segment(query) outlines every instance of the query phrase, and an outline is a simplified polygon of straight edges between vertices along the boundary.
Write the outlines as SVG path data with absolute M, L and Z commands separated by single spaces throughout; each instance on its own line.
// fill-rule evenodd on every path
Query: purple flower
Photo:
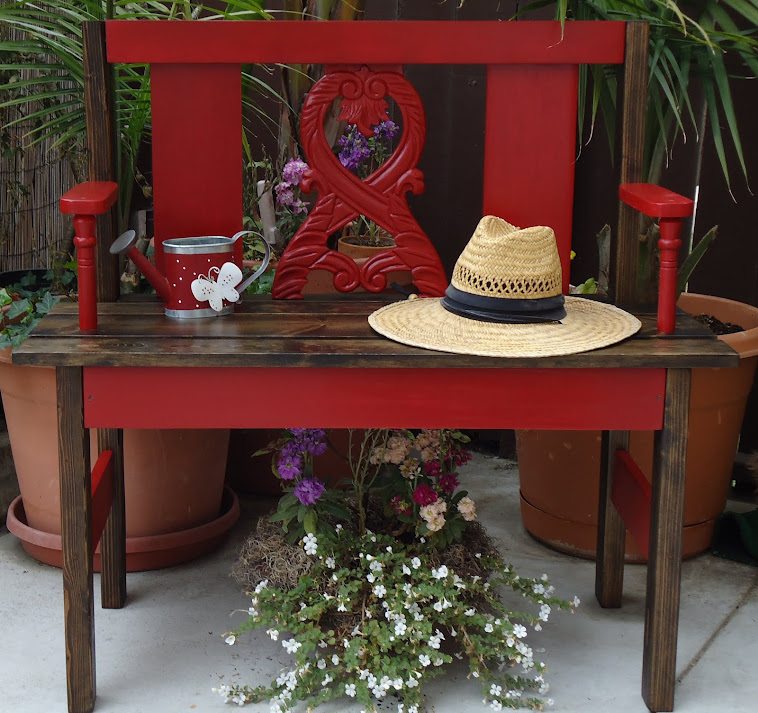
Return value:
M 291 184 L 295 186 L 299 185 L 303 175 L 304 171 L 308 169 L 308 164 L 298 158 L 292 158 L 284 166 L 282 172 L 283 181 Z
M 294 204 L 295 200 L 293 188 L 291 184 L 287 182 L 282 182 L 277 184 L 274 189 L 276 193 L 278 203 L 283 206 L 290 206 Z
M 324 492 L 325 487 L 317 478 L 303 478 L 296 486 L 294 490 L 294 494 L 303 505 L 310 506 L 315 504 Z
M 365 161 L 371 154 L 371 150 L 367 138 L 361 134 L 356 125 L 352 124 L 347 126 L 345 132 L 340 138 L 338 143 L 342 148 L 338 156 L 341 163 L 346 168 L 351 171 L 355 171 L 363 165 Z
M 374 127 L 374 133 L 379 139 L 388 140 L 394 137 L 400 129 L 393 121 L 387 120 L 382 122 Z
M 301 474 L 303 465 L 303 460 L 298 454 L 286 454 L 282 451 L 282 456 L 277 463 L 277 470 L 280 477 L 284 480 L 292 480 Z

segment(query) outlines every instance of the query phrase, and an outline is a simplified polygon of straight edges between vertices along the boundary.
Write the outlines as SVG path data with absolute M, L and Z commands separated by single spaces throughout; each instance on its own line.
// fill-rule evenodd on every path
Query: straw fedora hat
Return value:
M 443 298 L 420 298 L 413 295 L 408 300 L 387 305 L 369 316 L 369 323 L 374 330 L 391 339 L 408 345 L 455 353 L 505 357 L 531 357 L 564 355 L 601 348 L 618 342 L 636 333 L 642 324 L 635 317 L 611 305 L 588 299 L 563 295 L 560 263 L 553 229 L 541 226 L 520 229 L 495 216 L 485 216 L 479 223 L 473 235 L 456 263 L 450 285 Z

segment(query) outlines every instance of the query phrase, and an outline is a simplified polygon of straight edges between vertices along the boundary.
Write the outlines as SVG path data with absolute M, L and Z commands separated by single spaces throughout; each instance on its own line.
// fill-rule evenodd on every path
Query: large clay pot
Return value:
M 745 331 L 719 337 L 741 354 L 740 367 L 733 369 L 693 369 L 689 422 L 685 501 L 684 558 L 691 557 L 709 549 L 715 521 L 725 506 L 747 398 L 753 382 L 758 352 L 758 308 L 721 298 L 695 294 L 683 294 L 677 304 L 690 314 L 708 314 L 745 327 Z M 551 547 L 580 556 L 594 558 L 596 550 L 600 463 L 600 433 L 575 431 L 518 431 L 516 435 L 520 475 L 522 520 L 528 532 Z M 653 432 L 632 432 L 629 450 L 649 480 L 653 462 Z M 627 561 L 645 561 L 645 557 L 627 535 Z
M 175 547 L 176 537 L 169 545 L 175 552 L 174 561 L 167 561 L 165 553 L 158 553 L 161 566 L 178 563 L 203 553 L 197 529 L 215 522 L 235 507 L 233 496 L 222 513 L 222 499 L 229 430 L 178 430 L 124 430 L 124 447 L 127 549 L 127 565 L 130 570 L 152 568 L 149 558 L 141 551 L 139 568 L 130 561 L 129 551 L 137 547 L 144 550 L 144 543 L 137 545 L 137 539 L 194 531 L 193 551 Z M 61 530 L 57 437 L 57 418 L 55 372 L 53 368 L 11 365 L 9 351 L 0 352 L 0 387 L 23 506 L 23 525 L 41 533 L 59 535 Z M 208 535 L 218 541 L 220 533 L 215 529 Z M 11 509 L 16 518 L 20 512 L 17 506 Z M 9 530 L 12 525 L 9 511 Z

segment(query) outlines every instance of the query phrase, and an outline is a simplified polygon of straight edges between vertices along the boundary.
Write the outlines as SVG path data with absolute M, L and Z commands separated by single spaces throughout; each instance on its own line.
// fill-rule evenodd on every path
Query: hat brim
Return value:
M 597 349 L 614 344 L 636 333 L 641 328 L 641 322 L 634 316 L 614 306 L 583 298 L 565 297 L 566 316 L 560 323 L 536 324 L 508 324 L 479 321 L 459 316 L 447 311 L 442 305 L 439 298 L 417 298 L 391 304 L 381 308 L 369 316 L 369 324 L 378 333 L 400 343 L 433 350 L 453 353 L 503 357 L 530 357 L 559 356 Z

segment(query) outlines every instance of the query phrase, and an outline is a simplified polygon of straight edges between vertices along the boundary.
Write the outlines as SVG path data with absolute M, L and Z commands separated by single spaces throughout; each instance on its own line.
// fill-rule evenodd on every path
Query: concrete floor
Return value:
M 249 601 L 227 575 L 236 552 L 258 516 L 272 501 L 244 500 L 243 515 L 226 544 L 214 554 L 178 568 L 128 575 L 129 600 L 124 610 L 102 610 L 96 603 L 98 713 L 213 713 L 226 708 L 210 689 L 222 682 L 259 683 L 273 679 L 289 659 L 282 646 L 258 631 L 229 648 L 220 636 L 243 618 L 232 611 L 247 608 Z M 554 713 L 645 713 L 640 691 L 645 582 L 645 568 L 633 565 L 626 566 L 624 605 L 620 610 L 602 610 L 594 600 L 594 564 L 554 552 L 535 542 L 521 527 L 518 502 L 518 476 L 514 463 L 477 454 L 460 478 L 475 500 L 482 521 L 501 544 L 504 555 L 526 575 L 549 574 L 561 597 L 579 596 L 583 603 L 576 614 L 557 613 L 540 634 L 530 634 L 530 642 L 548 664 Z M 705 555 L 684 564 L 680 624 L 676 710 L 680 713 L 754 712 L 758 695 L 758 569 Z M 0 710 L 21 713 L 64 713 L 66 709 L 61 572 L 27 557 L 16 538 L 3 528 L 0 532 L 0 617 L 3 645 L 0 669 Z M 431 683 L 426 690 L 428 711 L 438 713 L 486 712 L 479 689 L 460 668 Z M 360 707 L 341 702 L 322 711 L 356 713 Z M 268 704 L 248 705 L 249 711 L 268 711 Z M 396 706 L 385 705 L 381 710 L 394 711 Z

